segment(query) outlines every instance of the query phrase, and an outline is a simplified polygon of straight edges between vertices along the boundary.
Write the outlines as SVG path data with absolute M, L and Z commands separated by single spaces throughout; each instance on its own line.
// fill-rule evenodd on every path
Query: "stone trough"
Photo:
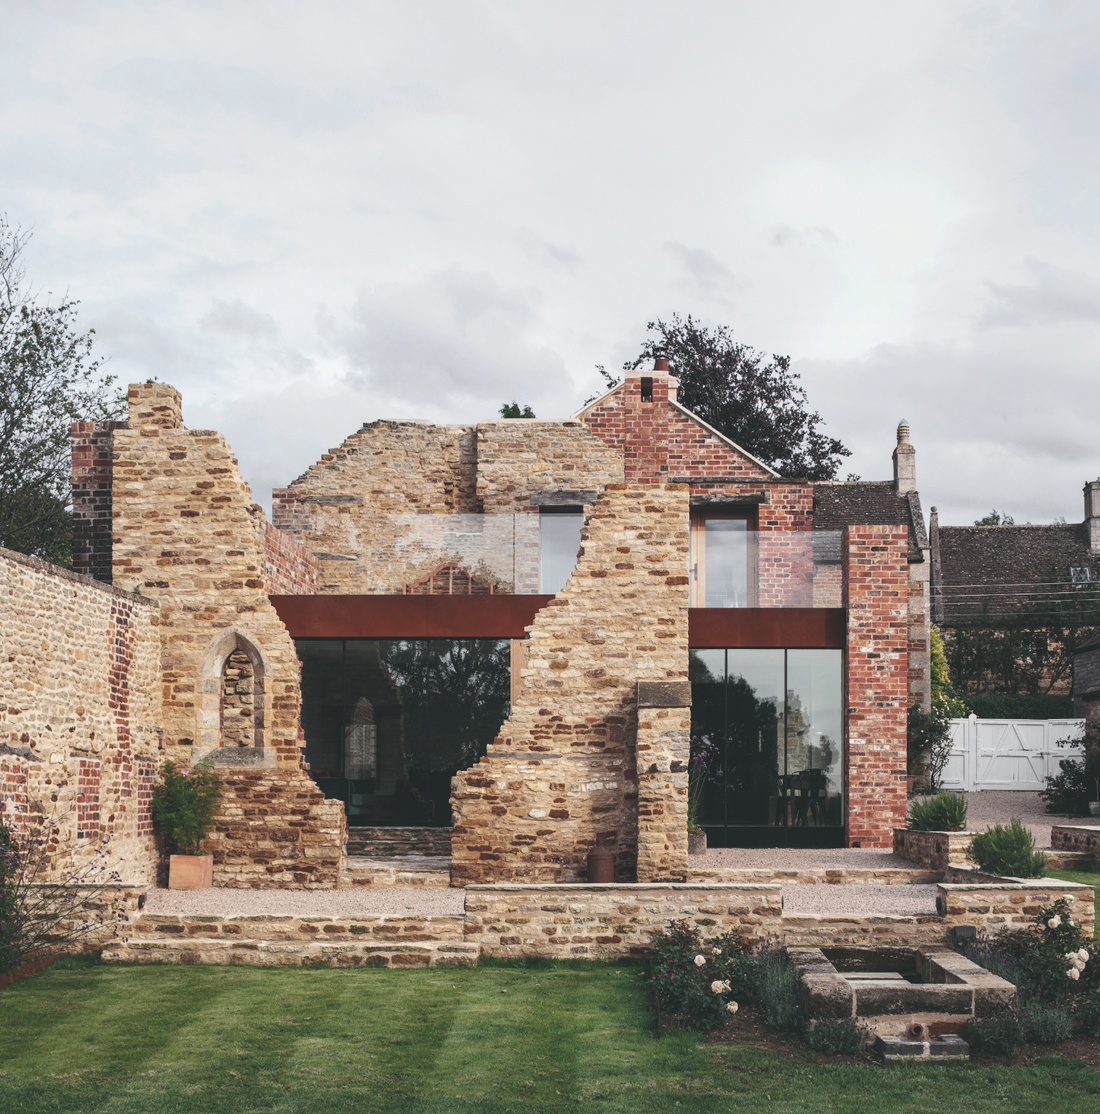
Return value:
M 1016 987 L 955 952 L 940 947 L 826 948 L 790 947 L 786 953 L 798 974 L 800 998 L 811 1025 L 826 1019 L 858 1018 L 867 1026 L 882 1055 L 888 1045 L 891 1059 L 912 1057 L 951 1060 L 969 1054 L 961 1037 L 972 1017 L 985 1017 L 1016 1008 Z M 946 1036 L 960 1038 L 948 1042 Z

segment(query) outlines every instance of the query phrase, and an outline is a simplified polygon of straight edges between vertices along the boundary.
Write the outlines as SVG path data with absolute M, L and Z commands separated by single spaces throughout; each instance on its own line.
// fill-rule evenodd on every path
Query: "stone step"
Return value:
M 410 854 L 451 856 L 451 828 L 447 827 L 348 827 L 348 855 L 382 858 L 400 854 Z
M 387 967 L 392 968 L 477 966 L 479 946 L 460 941 L 439 943 L 360 942 L 251 940 L 197 936 L 184 939 L 132 939 L 103 949 L 103 962 L 173 963 L 215 965 L 229 964 L 294 967 Z
M 711 869 L 691 867 L 688 871 L 688 881 L 695 883 L 760 883 L 850 885 L 923 885 L 939 883 L 944 872 L 919 867 L 911 869 L 899 868 L 868 869 L 864 868 L 805 868 L 793 869 L 751 868 L 717 868 Z
M 449 888 L 451 884 L 451 858 L 441 856 L 396 856 L 388 858 L 376 858 L 348 855 L 346 869 L 340 872 L 339 888 L 394 886 L 416 886 L 430 888 Z
M 1045 853 L 1048 859 L 1048 869 L 1057 870 L 1073 871 L 1077 870 L 1092 871 L 1094 860 L 1092 854 L 1088 852 L 1046 849 Z

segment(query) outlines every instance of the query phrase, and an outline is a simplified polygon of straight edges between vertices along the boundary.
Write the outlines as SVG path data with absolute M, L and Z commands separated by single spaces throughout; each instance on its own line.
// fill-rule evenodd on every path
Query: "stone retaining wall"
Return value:
M 758 883 L 848 885 L 927 885 L 940 883 L 943 876 L 942 870 L 893 868 L 887 869 L 850 869 L 826 868 L 787 870 L 739 868 L 711 869 L 690 868 L 688 881 L 695 883 Z
M 966 854 L 975 832 L 915 831 L 896 827 L 893 831 L 893 847 L 894 853 L 911 861 L 920 863 L 933 870 L 942 871 L 953 865 L 965 865 L 968 861 Z
M 1094 855 L 1100 854 L 1100 827 L 1065 824 L 1052 826 L 1051 833 L 1051 849 L 1084 853 Z

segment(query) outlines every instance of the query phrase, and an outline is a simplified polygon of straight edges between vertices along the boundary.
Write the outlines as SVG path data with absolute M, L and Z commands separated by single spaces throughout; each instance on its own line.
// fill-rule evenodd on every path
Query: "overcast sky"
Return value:
M 639 350 L 647 320 L 677 312 L 731 327 L 745 344 L 792 357 L 813 406 L 854 453 L 842 471 L 887 479 L 898 419 L 911 422 L 921 499 L 948 523 L 967 524 L 994 506 L 1036 523 L 1082 519 L 1081 485 L 1100 474 L 1097 397 L 1100 350 L 1100 10 L 1095 3 L 841 0 L 583 0 L 402 0 L 125 3 L 7 2 L 0 45 L 0 212 L 35 232 L 25 259 L 35 287 L 81 299 L 81 324 L 97 329 L 98 351 L 123 383 L 155 376 L 183 391 L 186 424 L 225 432 L 260 503 L 366 421 L 388 416 L 476 422 L 514 398 L 544 417 L 567 417 L 599 386 L 594 364 L 615 368 Z

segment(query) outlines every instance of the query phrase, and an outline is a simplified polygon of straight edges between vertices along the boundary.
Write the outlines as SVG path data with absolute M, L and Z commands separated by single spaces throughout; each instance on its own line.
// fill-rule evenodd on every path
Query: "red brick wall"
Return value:
M 100 804 L 101 760 L 96 757 L 81 757 L 79 761 L 77 791 L 77 839 L 97 840 L 101 833 Z
M 264 552 L 264 574 L 268 594 L 307 595 L 317 594 L 320 563 L 317 557 L 294 539 L 269 523 L 265 523 Z
M 114 430 L 126 424 L 113 421 L 81 421 L 71 423 L 73 516 L 73 570 L 106 583 L 112 583 L 112 451 Z
M 846 661 L 848 841 L 866 847 L 892 847 L 892 828 L 905 826 L 906 718 L 908 687 L 908 595 L 907 528 L 891 526 L 853 526 L 846 529 L 842 553 L 848 628 Z
M 28 777 L 27 762 L 15 756 L 0 756 L 0 818 L 9 830 L 23 832 L 27 831 L 28 795 L 27 781 Z

